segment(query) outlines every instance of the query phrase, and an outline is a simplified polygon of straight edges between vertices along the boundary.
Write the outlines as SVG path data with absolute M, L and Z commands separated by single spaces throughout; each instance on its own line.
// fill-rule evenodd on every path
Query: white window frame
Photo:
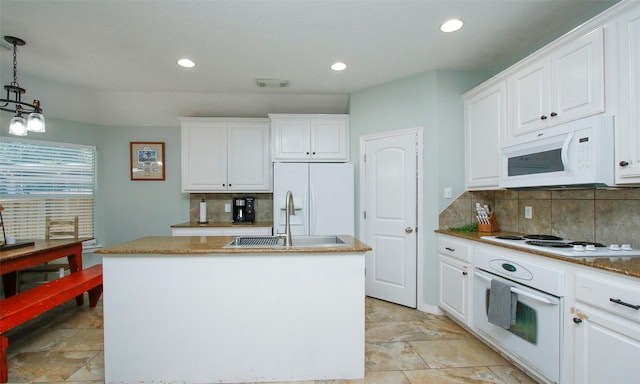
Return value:
M 45 141 L 40 141 L 21 138 L 0 137 L 0 203 L 4 208 L 2 214 L 6 235 L 14 237 L 18 240 L 31 240 L 44 239 L 46 217 L 57 219 L 79 217 L 79 238 L 94 238 L 95 207 L 97 180 L 97 151 L 95 146 Z

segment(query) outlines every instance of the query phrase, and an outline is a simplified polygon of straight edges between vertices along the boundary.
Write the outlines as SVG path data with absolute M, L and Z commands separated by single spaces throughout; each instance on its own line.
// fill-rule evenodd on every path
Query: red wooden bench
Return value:
M 8 339 L 4 334 L 15 327 L 86 292 L 89 294 L 90 307 L 96 307 L 102 293 L 102 286 L 103 280 L 102 265 L 98 264 L 42 285 L 7 298 L 0 300 L 0 383 L 6 383 L 8 379 L 7 355 Z

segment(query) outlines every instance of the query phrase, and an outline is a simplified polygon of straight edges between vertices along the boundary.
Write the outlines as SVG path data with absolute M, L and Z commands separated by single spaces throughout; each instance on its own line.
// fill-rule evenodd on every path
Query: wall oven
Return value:
M 563 308 L 564 282 L 564 273 L 540 265 L 513 259 L 504 253 L 497 254 L 489 249 L 479 249 L 475 256 L 476 268 L 474 272 L 474 318 L 476 331 L 486 337 L 509 355 L 532 370 L 538 376 L 552 383 L 558 383 L 560 379 L 560 363 L 562 335 L 561 329 Z M 491 322 L 488 313 L 490 303 L 491 283 L 494 279 L 507 284 L 517 299 L 515 314 L 515 322 L 506 329 Z

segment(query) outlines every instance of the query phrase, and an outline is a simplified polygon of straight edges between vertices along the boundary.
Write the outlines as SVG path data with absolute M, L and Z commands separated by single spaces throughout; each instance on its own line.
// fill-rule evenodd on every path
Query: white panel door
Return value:
M 417 214 L 417 176 L 416 133 L 410 133 L 365 141 L 365 158 L 365 242 L 374 249 L 366 255 L 366 295 L 415 308 L 417 304 L 417 236 L 416 232 Z

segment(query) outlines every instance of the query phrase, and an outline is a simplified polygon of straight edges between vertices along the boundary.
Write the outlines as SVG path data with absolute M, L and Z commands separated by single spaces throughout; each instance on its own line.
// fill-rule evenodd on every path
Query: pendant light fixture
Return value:
M 28 131 L 41 133 L 45 131 L 45 121 L 40 104 L 40 100 L 35 100 L 30 104 L 22 101 L 22 94 L 26 93 L 25 89 L 21 88 L 17 80 L 17 46 L 23 46 L 26 44 L 24 40 L 11 36 L 4 36 L 4 40 L 13 45 L 13 83 L 4 86 L 6 93 L 6 98 L 0 99 L 0 110 L 11 112 L 15 114 L 10 123 L 9 130 L 9 134 L 20 136 L 26 136 Z M 26 120 L 22 115 L 27 115 Z

